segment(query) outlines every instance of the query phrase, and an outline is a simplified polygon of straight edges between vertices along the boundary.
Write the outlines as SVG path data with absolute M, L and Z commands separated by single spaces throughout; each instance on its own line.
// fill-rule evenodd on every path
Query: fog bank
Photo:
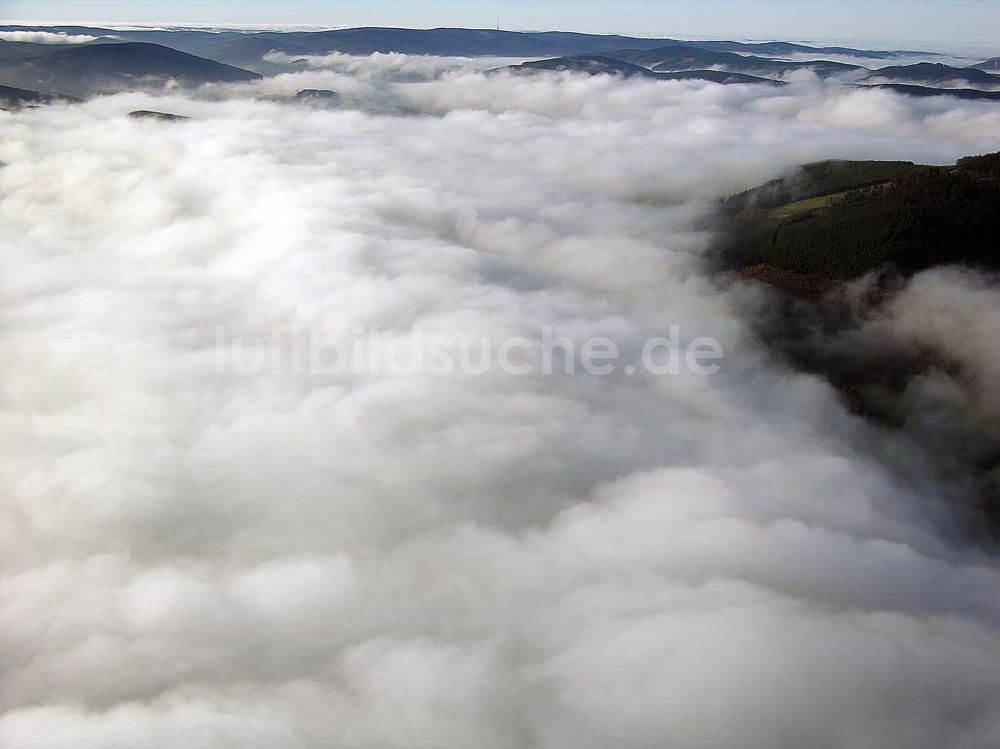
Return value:
M 432 59 L 374 55 L 245 85 L 208 87 L 195 93 L 127 94 L 0 115 L 0 209 L 8 245 L 0 256 L 0 555 L 3 565 L 0 744 L 15 747 L 311 747 L 984 746 L 1000 741 L 1000 575 L 996 560 L 969 544 L 950 507 L 953 492 L 904 436 L 885 432 L 849 413 L 828 384 L 782 365 L 756 338 L 740 306 L 706 275 L 712 199 L 773 177 L 791 165 L 826 158 L 878 158 L 940 163 L 1000 147 L 1000 111 L 993 105 L 844 90 L 805 80 L 783 89 L 575 77 L 486 75 Z M 242 374 L 218 371 L 217 331 L 282 348 L 282 331 L 309 330 L 339 341 L 360 325 L 396 339 L 538 338 L 543 325 L 577 343 L 602 335 L 632 353 L 671 326 L 721 342 L 725 365 L 718 375 L 532 375 Z M 287 100 L 306 87 L 338 90 L 344 106 L 324 110 Z M 950 280 L 947 311 L 996 292 Z M 935 298 L 915 292 L 899 301 L 913 310 L 884 324 L 916 323 Z M 191 116 L 186 122 L 138 121 L 124 115 L 141 108 Z

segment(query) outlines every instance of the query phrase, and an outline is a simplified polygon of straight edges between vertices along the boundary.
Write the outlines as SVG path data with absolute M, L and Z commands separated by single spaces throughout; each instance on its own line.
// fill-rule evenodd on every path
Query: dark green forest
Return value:
M 824 162 L 805 166 L 794 174 L 720 201 L 724 229 L 716 258 L 728 270 L 769 269 L 832 281 L 850 280 L 886 264 L 906 275 L 941 264 L 959 264 L 1000 271 L 1000 154 L 964 158 L 951 167 L 919 166 L 905 162 Z M 814 207 L 802 201 L 830 195 L 825 205 Z

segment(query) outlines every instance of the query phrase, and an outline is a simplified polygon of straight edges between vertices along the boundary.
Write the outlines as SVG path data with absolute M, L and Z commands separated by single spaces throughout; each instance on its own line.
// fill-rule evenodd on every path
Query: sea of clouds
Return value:
M 0 580 L 0 744 L 12 747 L 483 747 L 974 747 L 1000 743 L 1000 570 L 995 557 L 969 543 L 951 507 L 956 493 L 908 440 L 851 416 L 824 382 L 789 370 L 756 340 L 733 298 L 707 274 L 712 200 L 818 158 L 880 158 L 942 163 L 1000 147 L 1000 109 L 989 103 L 915 99 L 804 82 L 783 89 L 575 77 L 488 75 L 454 61 L 382 55 L 337 59 L 303 72 L 187 93 L 121 95 L 0 115 L 0 205 L 5 247 L 0 256 Z M 574 342 L 604 335 L 629 352 L 671 327 L 721 343 L 726 361 L 716 376 L 437 374 L 236 372 L 218 367 L 218 333 L 283 346 L 279 331 L 307 329 L 336 340 L 361 327 L 395 339 L 537 338 L 543 325 Z M 335 88 L 344 98 L 337 110 L 296 104 L 287 98 L 303 88 Z M 187 115 L 183 123 L 128 119 L 136 108 Z M 901 300 L 926 312 L 939 296 Z M 944 278 L 955 294 L 966 281 Z

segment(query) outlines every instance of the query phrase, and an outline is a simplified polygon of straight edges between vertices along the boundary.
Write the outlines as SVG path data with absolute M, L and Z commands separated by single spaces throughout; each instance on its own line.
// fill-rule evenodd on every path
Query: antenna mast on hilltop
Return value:
M 500 31 L 500 22 L 499 18 L 497 19 L 496 30 L 499 31 Z

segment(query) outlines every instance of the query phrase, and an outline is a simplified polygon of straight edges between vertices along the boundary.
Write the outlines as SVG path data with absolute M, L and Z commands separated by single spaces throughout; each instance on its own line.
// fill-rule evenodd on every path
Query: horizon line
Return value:
M 500 28 L 500 32 L 517 33 L 563 33 L 593 36 L 614 36 L 638 39 L 670 39 L 682 41 L 728 41 L 757 43 L 782 42 L 806 45 L 847 46 L 854 44 L 869 45 L 869 51 L 880 47 L 888 51 L 902 51 L 906 48 L 926 52 L 954 49 L 956 45 L 967 49 L 987 50 L 986 43 L 960 39 L 946 40 L 894 39 L 863 37 L 843 37 L 749 36 L 737 34 L 714 34 L 681 32 L 641 33 L 580 31 L 562 28 Z M 361 23 L 335 24 L 285 23 L 180 22 L 176 21 L 144 22 L 85 20 L 9 20 L 0 18 L 0 26 L 56 27 L 61 26 L 90 26 L 122 31 L 133 30 L 165 31 L 178 30 L 200 30 L 290 33 L 296 31 L 308 33 L 368 28 L 417 30 L 424 31 L 447 29 L 498 32 L 494 26 L 402 25 L 385 25 Z

